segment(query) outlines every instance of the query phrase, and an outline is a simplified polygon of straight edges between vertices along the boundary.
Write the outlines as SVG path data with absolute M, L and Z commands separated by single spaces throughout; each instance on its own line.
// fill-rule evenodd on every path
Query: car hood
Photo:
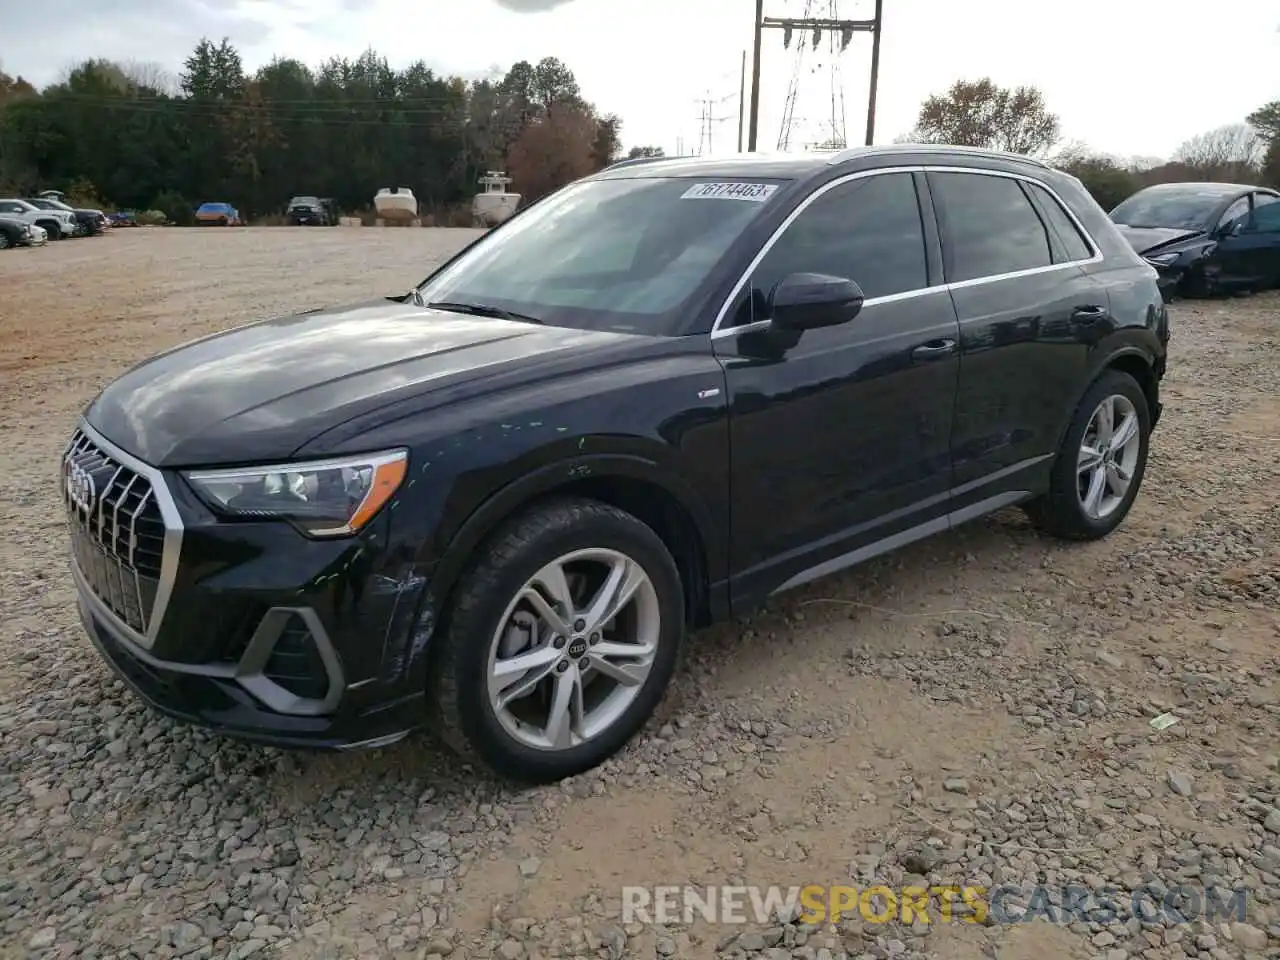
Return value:
M 465 381 L 523 370 L 532 373 L 540 363 L 645 338 L 448 313 L 386 299 L 255 323 L 186 344 L 137 365 L 105 388 L 84 413 L 89 424 L 112 442 L 147 463 L 163 467 L 207 465 L 288 458 L 314 436 L 377 407 Z
M 1134 227 L 1117 223 L 1117 229 L 1126 239 L 1138 254 L 1143 254 L 1179 241 L 1203 237 L 1205 233 L 1201 230 L 1174 228 Z

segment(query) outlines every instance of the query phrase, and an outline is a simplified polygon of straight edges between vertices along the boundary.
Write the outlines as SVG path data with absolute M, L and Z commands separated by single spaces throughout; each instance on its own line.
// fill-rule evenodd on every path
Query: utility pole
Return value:
M 763 0 L 756 0 L 753 30 L 753 61 L 748 141 L 748 151 L 755 152 L 757 148 L 760 90 L 761 58 L 763 23 Z
M 875 7 L 871 63 L 865 141 L 867 146 L 873 145 L 878 87 L 878 79 L 883 0 L 876 0 Z
M 868 145 L 872 142 L 874 134 L 874 117 L 878 83 L 880 30 L 883 0 L 876 0 L 874 20 L 851 20 L 828 18 L 776 18 L 763 16 L 763 0 L 757 0 L 754 31 L 755 53 L 752 82 L 751 112 L 749 128 L 749 151 L 756 150 L 759 105 L 761 41 L 764 29 L 778 29 L 784 32 L 784 45 L 789 45 L 793 33 L 811 31 L 816 38 L 822 31 L 832 31 L 841 34 L 842 49 L 846 48 L 854 33 L 871 33 L 873 37 L 872 73 L 869 94 L 868 119 L 866 138 Z
M 743 144 L 745 109 L 746 56 L 745 48 L 742 53 L 742 59 L 740 79 L 739 104 L 739 115 L 737 149 L 740 154 L 743 150 Z

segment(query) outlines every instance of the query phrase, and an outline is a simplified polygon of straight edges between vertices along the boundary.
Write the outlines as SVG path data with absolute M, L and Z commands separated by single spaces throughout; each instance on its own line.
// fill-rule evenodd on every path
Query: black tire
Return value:
M 55 222 L 41 222 L 36 224 L 42 227 L 47 233 L 49 242 L 56 241 L 63 239 L 63 233 L 59 225 Z
M 6 233 L 0 231 L 0 250 L 7 249 L 11 245 L 11 241 Z
M 1152 425 L 1148 400 L 1133 376 L 1118 370 L 1108 368 L 1087 390 L 1076 409 L 1052 469 L 1049 492 L 1023 507 L 1037 529 L 1058 538 L 1076 541 L 1089 541 L 1103 538 L 1117 528 L 1127 515 L 1140 489 L 1145 473 Z M 1131 481 L 1123 499 L 1109 515 L 1101 519 L 1088 516 L 1080 499 L 1078 456 L 1093 414 L 1104 400 L 1112 396 L 1121 396 L 1131 403 L 1139 422 L 1139 450 Z
M 585 499 L 560 499 L 536 505 L 507 523 L 477 551 L 477 558 L 460 583 L 457 594 L 438 627 L 436 653 L 429 684 L 442 739 L 464 759 L 478 762 L 502 778 L 522 783 L 549 783 L 592 769 L 622 748 L 647 721 L 662 699 L 678 663 L 685 627 L 683 586 L 677 566 L 661 539 L 652 529 L 628 513 L 604 503 Z M 488 697 L 489 650 L 509 604 L 521 587 L 546 564 L 574 550 L 604 547 L 622 552 L 643 567 L 655 589 L 661 618 L 657 651 L 651 669 L 634 700 L 612 725 L 591 739 L 563 751 L 542 750 L 520 742 L 503 728 Z

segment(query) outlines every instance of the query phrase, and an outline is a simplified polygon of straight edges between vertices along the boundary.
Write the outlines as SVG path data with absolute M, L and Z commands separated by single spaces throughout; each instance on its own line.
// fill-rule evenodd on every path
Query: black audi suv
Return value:
M 514 779 L 546 782 L 595 766 L 623 746 L 658 705 L 688 632 L 749 610 L 774 594 L 1014 504 L 1048 534 L 1082 541 L 1105 536 L 1121 522 L 1138 495 L 1160 402 L 1169 329 L 1155 274 L 1075 179 L 1028 158 L 957 148 L 892 146 L 816 155 L 626 161 L 557 191 L 476 240 L 404 295 L 246 325 L 163 353 L 123 374 L 86 407 L 63 459 L 63 488 L 83 623 L 102 656 L 145 701 L 166 714 L 264 744 L 347 749 L 384 745 L 431 724 L 459 751 Z

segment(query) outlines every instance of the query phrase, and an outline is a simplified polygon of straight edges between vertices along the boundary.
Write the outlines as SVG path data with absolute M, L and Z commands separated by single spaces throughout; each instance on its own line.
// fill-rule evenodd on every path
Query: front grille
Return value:
M 88 587 L 120 620 L 139 633 L 147 633 L 156 598 L 163 556 L 165 526 L 151 480 L 120 463 L 96 445 L 84 432 L 77 429 L 63 459 L 62 488 L 74 561 Z
M 291 615 L 276 643 L 263 671 L 265 677 L 298 697 L 315 700 L 323 700 L 329 688 L 328 674 L 310 631 L 304 619 L 295 613 Z

